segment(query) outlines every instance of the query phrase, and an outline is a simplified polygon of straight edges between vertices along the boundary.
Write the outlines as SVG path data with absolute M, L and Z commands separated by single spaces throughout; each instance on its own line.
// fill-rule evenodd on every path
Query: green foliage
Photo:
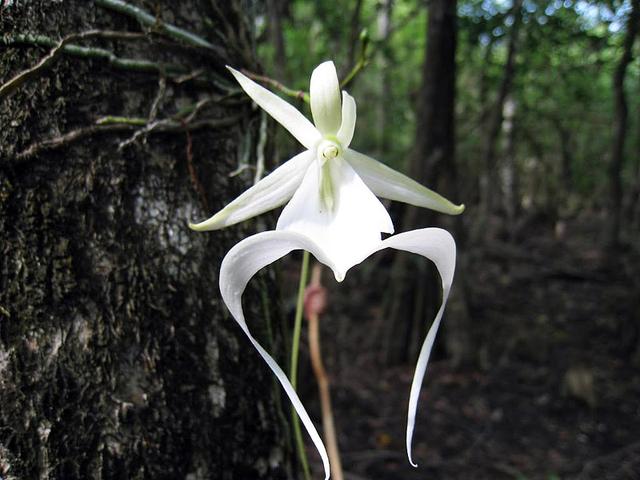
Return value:
M 629 1 L 523 0 L 523 22 L 518 39 L 515 75 L 511 96 L 515 106 L 516 163 L 521 179 L 521 195 L 525 202 L 542 207 L 568 200 L 569 192 L 584 205 L 600 206 L 607 184 L 607 167 L 611 142 L 613 118 L 612 75 L 620 55 Z M 259 48 L 265 70 L 273 78 L 286 80 L 294 88 L 307 89 L 308 73 L 322 60 L 333 59 L 343 77 L 350 70 L 349 51 L 360 51 L 350 44 L 362 28 L 367 28 L 371 38 L 370 63 L 348 88 L 358 101 L 358 136 L 353 140 L 356 147 L 400 168 L 405 165 L 415 138 L 416 111 L 425 47 L 427 9 L 417 0 L 396 0 L 392 2 L 390 23 L 391 32 L 386 40 L 381 38 L 380 25 L 383 0 L 363 0 L 358 22 L 353 22 L 355 2 L 289 0 L 282 19 L 287 72 L 277 72 L 276 53 L 266 34 Z M 459 17 L 457 91 L 457 158 L 465 192 L 472 196 L 481 168 L 480 161 L 487 121 L 503 75 L 512 20 L 511 0 L 458 0 Z M 640 144 L 640 61 L 636 58 L 628 70 L 629 127 L 624 175 L 627 184 L 637 181 Z M 562 182 L 563 141 L 570 158 L 570 183 Z M 268 28 L 270 18 L 265 12 L 263 27 Z M 498 156 L 503 155 L 503 148 L 498 148 Z

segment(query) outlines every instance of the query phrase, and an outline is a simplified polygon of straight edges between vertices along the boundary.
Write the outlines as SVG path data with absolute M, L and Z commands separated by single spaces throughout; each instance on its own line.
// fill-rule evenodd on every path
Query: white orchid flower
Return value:
M 392 248 L 422 255 L 435 263 L 442 281 L 443 295 L 442 304 L 422 346 L 410 392 L 406 438 L 407 455 L 412 466 L 411 446 L 419 393 L 431 351 L 453 280 L 456 254 L 455 242 L 447 231 L 437 228 L 428 228 L 406 232 L 382 240 L 381 233 L 393 234 L 394 228 L 388 213 L 376 196 L 403 202 L 449 214 L 460 214 L 464 209 L 463 205 L 458 206 L 402 174 L 371 158 L 349 148 L 354 132 L 356 117 L 356 105 L 354 99 L 340 88 L 334 62 L 324 62 L 313 71 L 310 83 L 310 104 L 315 126 L 293 106 L 232 68 L 228 67 L 245 92 L 260 106 L 288 130 L 307 150 L 295 156 L 249 189 L 208 220 L 189 227 L 199 231 L 220 229 L 240 222 L 285 204 L 274 231 L 258 233 L 236 244 L 223 259 L 219 280 L 222 297 L 230 312 L 281 383 L 322 458 L 327 480 L 330 472 L 327 453 L 319 434 L 284 372 L 251 334 L 244 317 L 241 298 L 248 282 L 259 270 L 294 250 L 301 249 L 311 252 L 317 260 L 331 268 L 337 281 L 342 281 L 348 270 L 379 250 Z

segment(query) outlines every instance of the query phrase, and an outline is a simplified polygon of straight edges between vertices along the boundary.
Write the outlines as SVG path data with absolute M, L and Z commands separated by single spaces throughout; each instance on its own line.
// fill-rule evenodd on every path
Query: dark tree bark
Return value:
M 555 116 L 552 120 L 558 134 L 558 139 L 560 143 L 561 158 L 560 181 L 565 202 L 573 190 L 573 152 L 574 146 L 573 135 L 571 129 L 565 126 L 563 120 Z
M 276 69 L 276 76 L 286 84 L 289 79 L 287 67 L 286 52 L 284 40 L 282 20 L 286 5 L 283 0 L 267 0 L 267 7 L 269 23 L 268 27 L 269 31 L 270 42 L 273 46 L 275 50 L 275 55 L 274 57 Z
M 640 234 L 640 156 L 636 156 L 634 166 L 633 185 L 629 194 L 628 211 L 626 216 L 634 235 Z M 640 109 L 636 112 L 637 120 L 636 151 L 640 151 Z M 640 94 L 640 81 L 637 87 L 638 94 Z
M 614 129 L 610 164 L 609 168 L 610 200 L 609 222 L 607 226 L 607 238 L 609 246 L 615 248 L 619 243 L 622 200 L 622 181 L 621 174 L 624 157 L 624 149 L 628 118 L 628 108 L 624 85 L 627 68 L 632 59 L 633 46 L 640 24 L 640 0 L 631 0 L 632 9 L 629 15 L 623 47 L 623 52 L 613 76 L 614 101 Z
M 249 22 L 239 2 L 189 0 L 181 3 L 132 1 L 138 8 L 158 7 L 141 23 L 124 10 L 106 8 L 112 1 L 15 1 L 0 12 L 3 48 L 0 52 L 0 86 L 35 64 L 52 48 L 33 45 L 45 40 L 18 36 L 39 34 L 55 41 L 71 34 L 97 29 L 104 33 L 71 42 L 93 50 L 69 48 L 13 92 L 0 98 L 0 425 L 0 477 L 7 479 L 205 479 L 288 478 L 289 447 L 273 378 L 225 310 L 218 292 L 217 277 L 222 256 L 247 232 L 247 226 L 206 234 L 189 231 L 186 221 L 204 218 L 246 187 L 250 179 L 229 178 L 241 156 L 240 145 L 249 145 L 254 158 L 258 123 L 248 101 L 227 95 L 233 84 L 223 65 L 255 68 Z M 265 343 L 275 349 L 265 317 L 278 318 L 269 300 L 273 282 L 263 275 L 246 293 L 247 318 L 262 319 L 254 325 Z M 197 47 L 195 40 L 167 27 L 168 22 L 190 31 L 213 45 Z M 100 57 L 98 48 L 135 63 Z M 103 31 L 138 32 L 139 36 L 106 35 Z
M 361 20 L 362 0 L 355 0 L 350 20 L 350 28 L 348 42 L 348 51 L 347 58 L 345 63 L 347 68 L 350 69 L 354 67 L 356 58 L 356 53 L 359 47 L 359 39 L 361 28 Z M 342 76 L 342 79 L 349 71 L 348 69 Z
M 412 176 L 422 183 L 433 187 L 446 196 L 455 200 L 457 196 L 457 175 L 455 163 L 455 141 L 454 118 L 456 66 L 455 59 L 457 33 L 456 2 L 449 0 L 434 0 L 429 3 L 426 54 L 423 69 L 423 82 L 421 90 L 414 151 L 411 170 Z M 422 262 L 410 265 L 414 258 L 400 254 L 392 266 L 393 288 L 388 296 L 390 303 L 388 308 L 394 334 L 387 332 L 384 350 L 387 360 L 392 363 L 415 358 L 430 322 L 434 316 L 441 297 L 438 276 L 434 268 Z M 464 287 L 460 282 L 450 300 L 447 318 L 447 348 L 455 364 L 465 363 L 470 349 L 465 325 L 468 321 L 464 300 Z M 463 238 L 460 222 L 443 220 L 441 215 L 435 216 L 427 210 L 410 207 L 406 210 L 402 223 L 402 231 L 434 224 L 436 218 L 455 233 L 460 245 Z M 464 261 L 458 261 L 458 274 L 463 267 Z

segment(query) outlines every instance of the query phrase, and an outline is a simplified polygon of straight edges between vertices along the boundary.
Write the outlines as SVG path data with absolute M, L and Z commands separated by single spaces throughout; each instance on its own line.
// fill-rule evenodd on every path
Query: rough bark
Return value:
M 121 57 L 146 59 L 201 74 L 180 78 L 163 67 L 159 73 L 126 71 L 105 60 L 63 55 L 7 98 L 0 98 L 0 424 L 0 477 L 7 479 L 207 479 L 286 478 L 289 455 L 273 378 L 226 312 L 218 294 L 217 277 L 220 261 L 228 249 L 247 233 L 246 226 L 210 234 L 190 232 L 187 220 L 204 218 L 248 185 L 250 178 L 228 177 L 243 154 L 254 158 L 258 123 L 248 101 L 224 99 L 231 81 L 224 68 L 225 63 L 253 69 L 250 28 L 239 3 L 191 0 L 179 3 L 132 1 L 137 7 L 152 8 L 153 25 L 143 27 L 131 17 L 87 1 L 16 0 L 0 12 L 0 29 L 6 38 L 31 32 L 57 39 L 70 34 L 95 29 L 145 33 L 136 39 L 95 38 L 77 43 L 109 50 Z M 38 62 L 50 49 L 24 44 L 6 46 L 0 52 L 0 85 Z M 142 126 L 117 123 L 95 124 L 105 114 L 163 121 L 207 98 L 195 112 L 138 137 L 125 147 L 117 146 Z M 245 293 L 249 319 L 275 317 L 271 280 L 264 275 Z M 164 33 L 163 21 L 174 24 L 212 42 L 213 48 L 194 48 Z M 273 343 L 263 320 L 254 327 L 267 346 Z
M 448 0 L 430 1 L 427 30 L 427 42 L 415 143 L 411 172 L 414 178 L 437 189 L 447 196 L 455 200 L 457 196 L 457 175 L 455 163 L 455 142 L 454 115 L 456 70 L 455 65 L 456 40 L 457 36 L 456 2 Z M 400 254 L 392 266 L 393 288 L 388 296 L 390 303 L 388 309 L 393 332 L 387 332 L 384 350 L 387 361 L 393 363 L 415 358 L 430 322 L 434 316 L 441 297 L 437 272 L 423 262 L 411 263 L 414 258 Z M 464 299 L 464 286 L 459 284 L 449 302 L 446 343 L 454 364 L 466 363 L 470 351 L 468 334 L 465 326 L 468 320 Z M 402 221 L 402 231 L 434 224 L 436 219 L 430 211 L 410 207 L 406 211 Z M 460 245 L 463 238 L 462 226 L 459 222 L 443 220 L 440 214 L 437 219 L 447 228 L 454 230 Z M 461 260 L 458 264 L 458 277 L 464 264 Z
M 628 106 L 624 86 L 624 82 L 628 65 L 632 60 L 633 46 L 640 24 L 640 0 L 631 0 L 632 9 L 628 18 L 623 48 L 623 52 L 614 72 L 613 80 L 614 100 L 614 120 L 611 159 L 609 167 L 610 201 L 609 221 L 607 227 L 607 238 L 609 246 L 615 248 L 619 243 L 622 200 L 622 181 L 621 174 L 624 157 L 624 149 L 628 118 Z

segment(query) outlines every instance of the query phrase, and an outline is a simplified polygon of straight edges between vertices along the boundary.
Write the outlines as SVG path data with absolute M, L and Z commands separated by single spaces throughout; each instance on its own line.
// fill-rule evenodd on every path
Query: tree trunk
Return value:
M 563 119 L 556 116 L 553 120 L 554 126 L 558 134 L 558 139 L 560 143 L 561 157 L 560 183 L 562 190 L 563 201 L 566 203 L 573 190 L 573 151 L 574 147 L 573 143 L 573 134 L 570 128 L 566 127 L 563 123 Z
M 492 112 L 489 114 L 487 131 L 483 148 L 481 164 L 483 169 L 480 179 L 480 205 L 482 210 L 478 216 L 478 225 L 475 230 L 490 231 L 485 227 L 494 207 L 499 204 L 495 194 L 501 190 L 496 187 L 496 151 L 498 139 L 502 127 L 504 116 L 504 104 L 510 92 L 515 73 L 515 61 L 518 42 L 519 29 L 522 22 L 522 0 L 513 0 L 511 15 L 513 19 L 507 49 L 507 57 L 502 78 Z
M 348 42 L 348 49 L 347 58 L 345 64 L 346 69 L 341 76 L 343 79 L 354 66 L 356 61 L 356 53 L 360 47 L 360 43 L 359 39 L 361 30 L 361 22 L 362 0 L 355 0 L 350 20 L 350 26 Z
M 427 46 L 423 72 L 423 81 L 417 125 L 414 155 L 412 159 L 412 175 L 420 182 L 434 187 L 447 196 L 455 200 L 457 196 L 457 176 L 454 154 L 455 137 L 454 126 L 456 26 L 456 2 L 448 0 L 430 1 L 427 31 Z M 428 267 L 423 262 L 412 264 L 413 258 L 406 255 L 399 255 L 392 266 L 393 287 L 388 297 L 390 302 L 388 309 L 393 331 L 384 336 L 387 342 L 383 349 L 388 361 L 392 363 L 415 358 L 430 322 L 434 316 L 441 297 L 438 276 L 433 267 Z M 465 363 L 470 350 L 466 326 L 468 318 L 464 301 L 464 287 L 460 283 L 450 299 L 446 330 L 447 351 L 451 354 L 454 364 Z M 408 207 L 402 221 L 403 231 L 433 224 L 435 219 L 433 214 L 427 210 Z M 461 224 L 457 222 L 448 222 L 447 226 L 455 230 L 458 241 L 463 239 Z M 458 279 L 463 265 L 463 261 L 458 263 Z M 439 214 L 437 220 L 447 223 Z
M 633 186 L 629 195 L 628 210 L 627 218 L 633 233 L 636 237 L 640 231 L 640 156 L 636 155 L 634 163 Z M 640 110 L 638 108 L 636 125 L 637 129 L 636 142 L 636 151 L 640 151 Z M 640 88 L 637 89 L 640 95 Z M 639 81 L 638 87 L 640 87 L 640 83 Z
M 3 48 L 0 54 L 0 86 L 11 84 L 10 79 L 28 79 L 0 96 L 0 455 L 0 477 L 7 479 L 188 479 L 287 478 L 290 457 L 274 379 L 222 305 L 216 280 L 222 256 L 248 231 L 243 227 L 205 234 L 189 231 L 186 221 L 205 218 L 248 185 L 248 179 L 228 177 L 241 155 L 239 145 L 255 147 L 258 128 L 249 103 L 238 97 L 227 100 L 228 88 L 233 84 L 223 65 L 255 68 L 249 23 L 238 2 L 164 2 L 162 7 L 144 14 L 148 1 L 131 1 L 134 6 L 110 0 L 56 2 L 32 0 L 4 3 L 0 16 Z M 271 299 L 273 283 L 263 275 L 260 289 L 252 287 L 245 293 L 249 319 L 278 318 Z M 51 56 L 53 61 L 23 77 L 16 76 L 37 64 L 66 35 L 100 29 L 72 41 Z M 256 328 L 265 343 L 276 350 L 264 320 Z
M 380 97 L 382 101 L 378 102 L 377 123 L 377 131 L 378 143 L 376 151 L 377 158 L 385 158 L 389 148 L 389 139 L 390 135 L 387 128 L 388 124 L 388 100 L 391 96 L 391 82 L 389 76 L 389 69 L 391 61 L 389 57 L 389 52 L 387 48 L 383 48 L 378 52 L 378 57 L 380 76 L 379 82 L 380 90 Z M 393 5 L 392 0 L 383 0 L 378 4 L 377 21 L 378 37 L 381 45 L 387 45 L 390 37 L 391 29 L 391 21 Z
M 624 82 L 627 68 L 632 59 L 633 46 L 640 22 L 640 0 L 632 0 L 632 9 L 629 15 L 622 56 L 614 72 L 613 80 L 614 98 L 614 130 L 610 164 L 609 169 L 610 197 L 610 209 L 607 235 L 608 245 L 613 248 L 619 245 L 622 198 L 622 182 L 621 173 L 623 164 L 625 140 L 628 118 L 628 107 L 624 87 Z
M 273 46 L 275 50 L 274 58 L 276 67 L 275 72 L 277 77 L 285 84 L 289 84 L 289 78 L 287 66 L 286 53 L 283 31 L 282 19 L 284 10 L 286 6 L 282 0 L 267 0 L 267 6 L 269 22 L 268 28 L 269 32 L 270 42 Z
M 501 166 L 501 175 L 500 175 L 502 195 L 503 209 L 506 215 L 506 221 L 508 234 L 510 239 L 514 240 L 516 225 L 516 218 L 519 211 L 519 180 L 518 171 L 516 163 L 516 132 L 515 123 L 517 106 L 515 100 L 509 95 L 505 101 L 503 115 L 504 119 L 502 128 L 505 142 L 505 154 Z

